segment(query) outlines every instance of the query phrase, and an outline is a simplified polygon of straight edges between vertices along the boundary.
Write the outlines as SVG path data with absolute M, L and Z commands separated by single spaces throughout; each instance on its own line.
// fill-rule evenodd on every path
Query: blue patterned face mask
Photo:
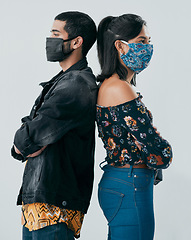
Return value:
M 125 54 L 121 54 L 121 56 L 120 56 L 126 66 L 132 70 L 137 74 L 144 70 L 149 64 L 150 61 L 153 53 L 153 44 L 134 43 L 127 43 L 126 41 L 120 40 L 122 42 L 126 44 L 128 44 L 129 48 L 128 52 Z

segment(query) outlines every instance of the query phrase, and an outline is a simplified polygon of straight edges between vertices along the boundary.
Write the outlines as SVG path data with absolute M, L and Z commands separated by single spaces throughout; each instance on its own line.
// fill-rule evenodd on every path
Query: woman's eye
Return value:
M 139 43 L 146 44 L 150 44 L 151 42 L 151 40 L 147 41 L 144 39 L 139 41 L 141 42 Z

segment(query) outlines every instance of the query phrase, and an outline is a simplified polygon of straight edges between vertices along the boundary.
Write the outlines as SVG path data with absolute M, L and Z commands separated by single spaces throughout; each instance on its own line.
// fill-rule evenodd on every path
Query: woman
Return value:
M 101 82 L 98 95 L 97 110 L 97 121 L 99 136 L 102 140 L 107 153 L 106 160 L 107 164 L 102 168 L 104 173 L 99 184 L 98 195 L 100 205 L 107 220 L 109 227 L 108 240 L 152 240 L 154 236 L 153 186 L 154 182 L 154 177 L 156 170 L 167 168 L 170 164 L 172 157 L 172 152 L 171 147 L 168 142 L 161 137 L 157 130 L 152 124 L 152 115 L 142 102 L 142 96 L 134 91 L 133 87 L 136 83 L 136 75 L 147 67 L 152 56 L 153 50 L 153 46 L 150 42 L 150 38 L 145 21 L 139 16 L 131 14 L 127 14 L 117 17 L 106 17 L 100 23 L 98 29 L 98 55 L 101 68 L 101 73 L 97 79 Z

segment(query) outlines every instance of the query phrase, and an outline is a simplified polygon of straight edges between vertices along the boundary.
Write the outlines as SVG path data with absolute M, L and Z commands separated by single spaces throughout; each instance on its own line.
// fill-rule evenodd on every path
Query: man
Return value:
M 90 68 L 87 66 L 86 55 L 96 40 L 96 27 L 94 22 L 88 15 L 78 12 L 65 12 L 60 14 L 55 18 L 51 32 L 51 37 L 47 39 L 46 45 L 47 61 L 59 61 L 62 71 L 60 72 L 48 82 L 41 83 L 43 89 L 41 94 L 36 100 L 29 116 L 22 118 L 22 126 L 17 131 L 14 138 L 14 145 L 12 149 L 12 156 L 17 159 L 23 162 L 27 160 L 23 177 L 23 181 L 17 201 L 17 206 L 22 204 L 23 220 L 23 239 L 73 239 L 80 236 L 80 230 L 84 215 L 87 211 L 91 197 L 93 182 L 94 152 L 95 138 L 94 134 L 95 130 L 95 110 L 97 95 L 97 86 L 95 82 L 95 78 Z

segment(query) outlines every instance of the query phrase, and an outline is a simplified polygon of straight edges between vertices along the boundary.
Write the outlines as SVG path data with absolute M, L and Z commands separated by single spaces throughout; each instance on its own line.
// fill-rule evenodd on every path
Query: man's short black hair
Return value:
M 68 37 L 70 38 L 80 36 L 83 38 L 82 51 L 83 56 L 85 57 L 90 49 L 93 45 L 95 43 L 97 34 L 95 22 L 91 19 L 91 17 L 84 13 L 75 11 L 71 11 L 69 12 L 64 12 L 60 14 L 55 17 L 55 20 L 66 21 L 66 26 L 65 24 L 64 30 L 68 33 Z

